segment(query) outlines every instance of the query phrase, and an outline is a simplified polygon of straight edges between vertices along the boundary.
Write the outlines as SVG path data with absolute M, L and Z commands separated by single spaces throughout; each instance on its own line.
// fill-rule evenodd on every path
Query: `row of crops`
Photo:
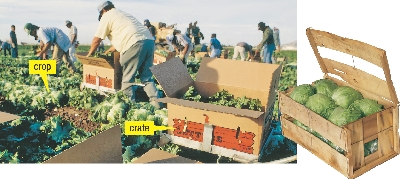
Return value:
M 85 140 L 97 134 L 118 124 L 123 126 L 123 121 L 138 120 L 154 121 L 156 125 L 167 125 L 167 109 L 156 109 L 148 103 L 145 93 L 139 89 L 137 99 L 142 99 L 132 103 L 123 93 L 110 94 L 106 96 L 100 95 L 98 91 L 86 88 L 82 92 L 79 88 L 82 81 L 82 63 L 74 62 L 78 72 L 72 76 L 64 64 L 59 77 L 49 76 L 49 82 L 50 92 L 47 91 L 39 75 L 28 75 L 28 63 L 29 57 L 22 57 L 15 59 L 0 56 L 0 110 L 20 116 L 19 119 L 0 124 L 0 163 L 40 163 Z M 150 149 L 155 147 L 176 154 L 184 156 L 192 151 L 176 145 L 170 144 L 160 148 L 157 144 L 160 136 L 128 136 L 122 133 L 122 150 L 124 163 L 128 163 L 139 157 Z M 296 66 L 285 66 L 282 76 L 280 90 L 296 84 Z M 277 138 L 272 140 L 270 148 L 265 155 L 286 149 L 295 150 L 295 144 L 282 137 L 281 139 Z M 188 69 L 193 78 L 198 70 L 200 59 L 191 58 Z M 279 129 L 279 123 L 273 124 Z

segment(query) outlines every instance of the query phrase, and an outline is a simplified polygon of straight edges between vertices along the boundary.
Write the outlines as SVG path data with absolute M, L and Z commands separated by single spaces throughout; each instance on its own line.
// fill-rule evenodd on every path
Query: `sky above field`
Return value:
M 163 22 L 168 25 L 177 23 L 177 28 L 184 32 L 190 22 L 198 21 L 198 25 L 206 38 L 200 42 L 207 43 L 210 39 L 211 33 L 215 33 L 222 44 L 229 45 L 234 45 L 238 42 L 244 41 L 256 46 L 262 40 L 262 32 L 257 30 L 257 24 L 261 21 L 272 27 L 278 27 L 280 31 L 281 44 L 284 44 L 296 41 L 297 7 L 296 0 L 201 0 L 193 0 L 189 1 L 183 0 L 116 0 L 112 1 L 116 8 L 131 14 L 141 22 L 145 19 L 155 22 Z M 64 24 L 65 20 L 70 20 L 78 29 L 78 39 L 81 44 L 90 44 L 98 25 L 98 15 L 97 6 L 104 1 L 100 0 L 6 0 L 0 0 L 0 39 L 3 40 L 9 39 L 10 25 L 15 24 L 18 42 L 36 43 L 34 39 L 26 34 L 23 30 L 23 26 L 29 22 L 42 27 L 56 27 L 61 29 L 68 34 L 68 29 Z M 104 43 L 109 44 L 108 39 Z

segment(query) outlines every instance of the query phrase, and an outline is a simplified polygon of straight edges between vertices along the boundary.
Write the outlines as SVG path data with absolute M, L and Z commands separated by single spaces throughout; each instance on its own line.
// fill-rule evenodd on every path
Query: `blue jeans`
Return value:
M 219 49 L 212 49 L 211 52 L 210 57 L 213 58 L 220 58 L 221 54 L 221 50 Z
M 17 58 L 18 56 L 18 50 L 16 46 L 15 48 L 11 48 L 11 54 L 12 58 Z
M 274 44 L 265 44 L 263 48 L 263 57 L 262 62 L 272 64 L 272 60 L 271 58 L 273 53 L 276 48 Z

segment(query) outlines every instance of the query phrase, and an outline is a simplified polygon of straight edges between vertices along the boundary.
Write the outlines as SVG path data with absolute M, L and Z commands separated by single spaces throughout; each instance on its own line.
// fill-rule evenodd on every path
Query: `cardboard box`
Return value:
M 360 91 L 365 98 L 369 98 L 378 101 L 378 103 L 383 104 L 385 109 L 377 113 L 365 117 L 342 127 L 337 126 L 300 104 L 290 98 L 290 90 L 279 93 L 279 107 L 282 113 L 281 119 L 282 125 L 282 132 L 284 136 L 299 144 L 344 175 L 349 178 L 355 178 L 399 154 L 399 111 L 398 107 L 399 103 L 391 78 L 385 51 L 362 42 L 342 37 L 326 32 L 308 28 L 306 31 L 309 41 L 324 74 L 323 78 L 332 80 L 340 86 L 348 86 Z M 335 50 L 341 52 L 358 57 L 375 65 L 383 69 L 385 75 L 386 81 L 378 78 L 368 73 L 351 66 L 326 58 L 321 57 L 318 51 L 317 46 Z M 345 151 L 345 155 L 343 155 L 313 135 L 294 124 L 292 119 L 296 119 L 309 127 Z M 364 144 L 378 138 L 378 151 L 364 157 Z
M 19 116 L 8 113 L 2 112 L 0 110 L 0 124 L 3 123 L 14 120 L 20 118 Z
M 117 125 L 96 135 L 64 151 L 57 155 L 52 157 L 44 162 L 44 164 L 67 163 L 110 163 L 123 164 L 122 152 L 121 131 L 120 125 Z
M 161 54 L 157 52 L 154 52 L 154 60 L 153 64 L 156 65 L 162 63 L 175 57 L 176 56 L 176 52 L 171 52 L 167 51 L 168 53 L 167 57 L 165 57 Z
M 209 57 L 208 52 L 197 52 L 196 54 L 195 52 L 195 57 Z
M 106 59 L 100 58 L 90 57 L 86 57 L 86 53 L 79 53 L 76 55 L 79 60 L 83 65 L 83 82 L 86 87 L 94 89 L 97 89 L 101 91 L 114 92 L 118 91 L 121 87 L 122 77 L 122 69 L 119 60 L 120 56 L 119 52 L 114 52 L 110 58 L 115 60 L 111 61 L 107 61 Z
M 256 63 L 251 63 L 240 61 L 216 58 L 203 57 L 195 81 L 191 78 L 186 68 L 181 62 L 179 58 L 174 58 L 162 64 L 154 66 L 150 68 L 159 83 L 162 87 L 167 97 L 159 99 L 160 102 L 167 103 L 168 111 L 168 125 L 177 128 L 173 131 L 169 131 L 172 142 L 184 146 L 228 157 L 250 161 L 258 160 L 260 154 L 265 140 L 270 133 L 270 124 L 278 85 L 282 66 L 280 65 Z M 180 99 L 191 85 L 204 97 L 208 97 L 224 89 L 236 97 L 241 97 L 244 95 L 249 98 L 255 98 L 260 100 L 263 106 L 261 112 L 198 102 L 189 101 Z M 261 75 L 263 78 L 259 80 Z
M 179 156 L 163 151 L 153 148 L 151 149 L 136 160 L 132 163 L 136 164 L 140 164 L 159 163 L 169 163 L 167 164 L 176 163 L 184 163 L 186 164 L 191 163 L 195 164 L 195 163 L 199 164 L 200 162 L 193 160 L 189 159 Z

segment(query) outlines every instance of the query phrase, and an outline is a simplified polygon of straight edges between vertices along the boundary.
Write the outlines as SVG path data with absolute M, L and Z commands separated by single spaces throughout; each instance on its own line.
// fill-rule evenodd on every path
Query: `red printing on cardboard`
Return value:
M 225 128 L 217 126 L 214 126 L 213 133 L 212 145 L 223 147 L 229 149 L 231 149 L 246 153 L 253 154 L 254 149 L 253 148 L 255 134 L 251 132 L 239 131 L 232 129 Z M 173 135 L 185 138 L 196 141 L 201 142 L 203 141 L 204 126 L 203 124 L 190 121 L 187 121 L 187 125 L 185 120 L 177 119 L 175 117 L 173 127 L 176 129 L 173 131 Z M 186 128 L 184 127 L 186 123 Z

